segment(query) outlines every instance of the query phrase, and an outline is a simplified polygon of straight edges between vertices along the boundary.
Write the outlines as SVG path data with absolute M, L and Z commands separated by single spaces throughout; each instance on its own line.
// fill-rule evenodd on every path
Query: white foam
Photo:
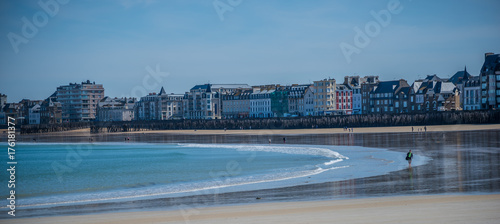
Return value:
M 236 149 L 237 151 L 260 152 L 271 152 L 288 154 L 307 155 L 318 156 L 322 156 L 330 158 L 341 159 L 350 159 L 346 157 L 335 151 L 333 151 L 327 148 L 323 148 L 306 146 L 289 146 L 267 145 L 241 145 L 219 144 L 179 144 L 180 146 L 185 147 L 208 148 L 217 148 Z

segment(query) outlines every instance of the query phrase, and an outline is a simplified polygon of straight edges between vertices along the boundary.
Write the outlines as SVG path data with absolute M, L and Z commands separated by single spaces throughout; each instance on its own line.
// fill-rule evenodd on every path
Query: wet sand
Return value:
M 324 201 L 267 203 L 248 205 L 227 206 L 206 208 L 193 208 L 185 207 L 181 210 L 114 213 L 80 216 L 67 216 L 9 220 L 4 223 L 118 223 L 122 224 L 135 223 L 196 223 L 200 224 L 213 223 L 313 223 L 496 223 L 500 218 L 500 194 L 493 195 L 409 196 Z
M 139 215 L 144 213 L 154 217 L 168 211 L 172 211 L 178 215 L 182 213 L 182 208 L 193 208 L 197 210 L 222 208 L 221 212 L 236 205 L 263 206 L 269 203 L 285 202 L 296 206 L 305 201 L 329 200 L 333 203 L 341 199 L 372 200 L 384 200 L 388 197 L 411 196 L 440 197 L 444 194 L 475 195 L 500 193 L 500 130 L 464 131 L 431 131 L 426 133 L 407 132 L 401 133 L 355 133 L 347 133 L 290 135 L 282 134 L 242 135 L 238 134 L 228 135 L 212 134 L 194 135 L 190 134 L 138 133 L 94 135 L 94 141 L 115 141 L 123 142 L 124 136 L 129 137 L 131 142 L 180 143 L 224 143 L 247 144 L 267 144 L 269 137 L 274 144 L 283 144 L 282 138 L 286 137 L 286 144 L 333 145 L 352 145 L 387 149 L 403 152 L 413 149 L 415 156 L 424 155 L 433 159 L 428 164 L 389 173 L 385 175 L 319 184 L 313 184 L 283 188 L 219 194 L 216 193 L 175 198 L 163 198 L 114 203 L 100 203 L 88 205 L 63 206 L 45 209 L 19 209 L 18 213 L 19 217 L 34 217 L 80 215 L 103 213 L 102 219 L 108 216 L 119 217 L 116 212 L 128 212 L 138 210 L 142 213 L 125 213 Z M 77 142 L 88 142 L 88 136 L 39 136 L 38 141 Z M 467 203 L 455 209 L 462 210 L 479 208 L 471 204 Z M 434 204 L 430 202 L 411 209 L 421 210 Z M 373 208 L 373 212 L 388 213 L 383 208 Z M 479 199 L 477 206 L 482 206 L 487 202 Z M 273 220 L 279 222 L 282 215 L 277 215 Z M 498 204 L 490 205 L 498 211 Z M 156 213 L 147 213 L 152 210 L 163 211 Z M 479 219 L 473 222 L 486 221 L 488 219 Z M 304 218 L 309 217 L 313 214 L 305 214 Z M 473 213 L 463 213 L 475 217 Z M 218 222 L 210 220 L 202 223 Z M 440 211 L 440 207 L 436 207 L 436 211 Z M 434 221 L 428 218 L 427 222 Z
M 331 128 L 309 129 L 263 129 L 225 130 L 162 130 L 144 131 L 122 132 L 103 133 L 95 134 L 90 134 L 90 128 L 83 129 L 61 132 L 46 133 L 31 135 L 28 136 L 36 136 L 40 137 L 49 136 L 90 136 L 88 137 L 106 135 L 125 135 L 123 136 L 138 134 L 169 134 L 192 135 L 290 135 L 313 134 L 332 134 L 351 133 L 350 131 L 347 131 L 342 128 Z M 394 133 L 413 132 L 415 133 L 453 131 L 468 131 L 491 130 L 500 130 L 500 124 L 488 124 L 482 125 L 465 124 L 461 125 L 445 125 L 423 126 L 404 126 L 382 127 L 373 127 L 353 128 L 352 133 Z

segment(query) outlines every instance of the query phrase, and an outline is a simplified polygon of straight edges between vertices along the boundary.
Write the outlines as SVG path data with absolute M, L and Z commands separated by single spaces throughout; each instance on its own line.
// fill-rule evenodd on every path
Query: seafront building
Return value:
M 237 89 L 236 91 L 232 92 L 222 95 L 222 114 L 223 118 L 246 118 L 250 117 L 250 97 L 252 93 L 251 89 L 242 88 L 244 89 Z
M 294 84 L 289 88 L 288 97 L 288 113 L 292 116 L 305 116 L 309 115 L 306 110 L 306 93 L 309 89 L 313 88 L 311 84 L 307 84 L 299 85 Z M 311 107 L 309 109 L 314 108 L 314 95 L 311 91 L 309 97 L 308 97 L 310 101 L 309 102 Z
M 486 53 L 485 56 L 485 61 L 480 71 L 481 93 L 481 109 L 500 109 L 500 54 Z
M 463 106 L 462 106 L 464 110 L 479 110 L 481 107 L 481 87 L 480 78 L 477 76 L 471 76 L 463 85 L 463 91 L 461 95 L 463 96 Z
M 336 97 L 335 93 L 336 87 L 336 80 L 331 78 L 325 79 L 318 81 L 314 81 L 315 95 L 314 104 L 314 108 L 315 115 L 319 116 L 324 115 L 330 115 L 335 114 L 336 110 Z
M 40 124 L 58 124 L 62 123 L 62 106 L 60 102 L 57 102 L 57 92 L 54 92 L 54 93 L 42 102 L 40 108 Z
M 90 82 L 88 79 L 86 82 L 78 83 L 71 83 L 68 85 L 64 85 L 57 88 L 57 101 L 61 103 L 62 107 L 62 116 L 63 122 L 67 122 L 90 121 L 96 118 L 97 109 L 97 105 L 100 100 L 104 97 L 104 89 L 102 84 L 97 84 L 94 82 Z
M 40 104 L 36 104 L 30 108 L 29 109 L 29 118 L 28 122 L 30 125 L 33 124 L 40 124 L 40 114 L 41 108 Z
M 184 95 L 182 94 L 178 94 L 170 93 L 172 94 L 167 94 L 163 87 L 162 87 L 159 94 L 158 95 L 160 105 L 159 108 L 161 109 L 160 116 L 161 116 L 160 120 L 182 119 L 183 117 L 183 101 Z
M 139 101 L 135 103 L 134 108 L 134 116 L 135 120 L 160 120 L 161 116 L 161 106 L 160 99 L 156 93 L 150 93 L 146 96 L 141 97 Z
M 463 71 L 459 71 L 455 73 L 452 77 L 447 80 L 449 82 L 453 83 L 456 87 L 459 93 L 460 97 L 459 103 L 459 107 L 462 108 L 463 108 L 464 104 L 464 93 L 465 93 L 464 89 L 464 85 L 472 76 L 467 72 L 467 68 L 465 67 Z
M 348 86 L 352 91 L 352 114 L 361 114 L 362 112 L 362 99 L 361 88 L 361 84 L 366 82 L 366 78 L 362 78 L 359 76 L 345 76 L 344 79 L 344 85 Z
M 5 125 L 7 117 L 14 117 L 17 124 L 53 124 L 65 122 L 91 121 L 97 119 L 103 121 L 194 119 L 264 118 L 277 117 L 316 116 L 385 113 L 422 113 L 447 111 L 500 109 L 500 54 L 486 53 L 483 65 L 478 76 L 471 76 L 466 67 L 449 78 L 441 78 L 436 75 L 429 75 L 424 79 L 415 80 L 411 86 L 404 80 L 380 81 L 378 76 L 345 76 L 342 85 L 332 78 L 315 81 L 311 84 L 285 86 L 277 85 L 261 85 L 251 87 L 245 84 L 211 84 L 197 85 L 184 94 L 167 94 L 163 86 L 158 93 L 151 93 L 137 101 L 128 98 L 120 99 L 104 98 L 104 87 L 89 81 L 60 86 L 50 97 L 43 101 L 24 99 L 17 103 L 7 103 L 7 95 L 0 93 L 0 124 Z
M 370 104 L 370 93 L 377 85 L 379 81 L 379 77 L 377 76 L 366 76 L 364 77 L 365 81 L 361 83 L 361 97 L 362 101 L 361 103 L 362 107 L 361 114 L 365 114 L 372 113 L 374 112 L 373 105 Z
M 252 87 L 252 93 L 250 97 L 250 118 L 269 118 L 274 116 L 271 107 L 271 95 L 276 89 L 276 85 L 265 85 L 263 86 L 256 86 Z
M 7 122 L 8 117 L 11 117 L 16 119 L 16 123 L 18 124 L 22 124 L 17 121 L 19 117 L 18 115 L 21 108 L 21 104 L 19 103 L 6 103 L 2 109 L 2 113 L 1 116 L 3 117 L 2 121 L 3 123 L 1 124 L 7 124 L 8 120 Z M 22 120 L 24 119 L 20 119 L 18 120 Z
M 183 101 L 184 95 L 171 93 L 172 94 L 167 94 L 164 88 L 162 87 L 159 93 L 150 93 L 146 96 L 140 98 L 139 102 L 135 102 L 134 111 L 134 120 L 160 120 L 183 119 Z
M 129 121 L 134 120 L 134 106 L 136 102 L 136 98 L 117 98 L 105 97 L 98 103 L 97 112 L 97 121 Z
M 39 100 L 34 100 L 26 99 L 22 99 L 19 103 L 19 107 L 16 120 L 17 124 L 30 124 L 30 109 L 36 105 L 42 104 L 40 103 L 43 101 Z
M 427 112 L 446 111 L 450 111 L 461 110 L 460 103 L 460 96 L 458 88 L 453 83 L 448 81 L 448 79 L 443 79 L 435 75 L 431 75 L 433 76 L 428 76 L 424 79 L 420 80 L 416 80 L 412 86 L 415 98 L 415 102 L 413 104 L 413 108 L 412 112 Z
M 313 85 L 311 85 L 305 90 L 304 95 L 304 115 L 302 116 L 312 116 L 315 114 L 314 109 L 314 101 L 315 91 L 316 91 Z
M 271 105 L 272 117 L 286 117 L 290 115 L 289 112 L 289 95 L 291 88 L 291 86 L 285 86 L 277 85 L 275 91 L 270 94 L 271 100 Z
M 251 89 L 251 87 L 246 84 L 205 84 L 203 85 L 197 85 L 190 89 L 190 91 L 185 93 L 183 99 L 183 108 L 184 118 L 189 119 L 222 119 L 222 96 L 224 95 L 233 93 L 239 89 Z
M 381 81 L 377 83 L 369 94 L 369 109 L 368 113 L 396 113 L 395 106 L 395 101 L 399 101 L 399 98 L 396 98 L 396 95 L 402 91 L 404 87 L 409 87 L 407 81 L 403 79 L 398 80 L 390 81 Z
M 336 106 L 338 113 L 338 114 L 345 115 L 351 115 L 353 112 L 353 91 L 350 86 L 351 85 L 342 84 L 338 84 L 337 83 L 335 92 L 336 98 L 335 96 L 336 102 Z

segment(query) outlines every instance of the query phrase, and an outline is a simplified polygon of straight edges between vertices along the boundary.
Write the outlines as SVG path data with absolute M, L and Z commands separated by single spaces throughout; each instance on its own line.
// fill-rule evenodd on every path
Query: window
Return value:
M 399 102 L 397 101 L 396 100 L 395 105 L 396 108 L 399 107 Z

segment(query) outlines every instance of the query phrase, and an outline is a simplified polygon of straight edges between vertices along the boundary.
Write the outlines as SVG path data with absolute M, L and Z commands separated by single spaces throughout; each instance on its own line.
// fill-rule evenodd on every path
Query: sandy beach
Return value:
M 146 132 L 101 134 L 91 135 L 85 130 L 36 135 L 37 142 L 88 142 L 89 136 L 93 136 L 96 142 L 122 142 L 124 137 L 130 137 L 130 142 L 165 143 L 264 144 L 271 137 L 274 144 L 284 144 L 282 138 L 286 136 L 286 144 L 335 145 L 339 146 L 346 145 L 381 148 L 405 153 L 410 147 L 417 156 L 422 155 L 432 158 L 425 166 L 418 166 L 377 176 L 324 183 L 273 189 L 256 190 L 221 194 L 199 197 L 195 195 L 178 198 L 162 198 L 114 203 L 99 203 L 87 205 L 75 205 L 38 209 L 19 208 L 18 218 L 0 220 L 1 223 L 207 223 L 428 223 L 496 223 L 500 218 L 500 194 L 498 194 L 500 173 L 499 146 L 497 140 L 500 136 L 500 125 L 448 125 L 444 126 L 427 126 L 427 134 L 415 132 L 421 127 L 414 127 L 414 134 L 410 127 L 355 128 L 352 135 L 342 129 L 272 130 L 212 130 L 151 131 Z M 30 141 L 33 135 L 21 135 L 20 140 Z
M 125 132 L 90 134 L 90 129 L 83 129 L 61 132 L 37 134 L 41 136 L 47 135 L 54 136 L 82 136 L 105 135 L 145 134 L 151 133 L 160 134 L 204 135 L 291 135 L 308 134 L 312 135 L 317 134 L 325 134 L 350 133 L 342 128 L 331 128 L 309 129 L 267 129 L 253 130 L 249 129 L 239 130 L 162 130 L 145 131 Z M 397 133 L 412 132 L 412 127 L 414 132 L 427 132 L 467 131 L 492 130 L 500 130 L 500 124 L 488 124 L 484 125 L 464 124 L 458 125 L 446 125 L 424 126 L 404 126 L 382 127 L 372 127 L 354 128 L 352 132 L 355 133 Z
M 109 213 L 81 216 L 63 216 L 26 219 L 18 219 L 2 220 L 2 223 L 116 223 L 124 224 L 133 223 L 197 223 L 201 224 L 212 223 L 330 223 L 453 223 L 496 223 L 500 218 L 500 194 L 492 195 L 442 195 L 408 196 L 339 200 L 303 202 L 266 203 L 236 206 L 212 207 L 203 208 L 187 207 L 178 210 L 162 211 Z

